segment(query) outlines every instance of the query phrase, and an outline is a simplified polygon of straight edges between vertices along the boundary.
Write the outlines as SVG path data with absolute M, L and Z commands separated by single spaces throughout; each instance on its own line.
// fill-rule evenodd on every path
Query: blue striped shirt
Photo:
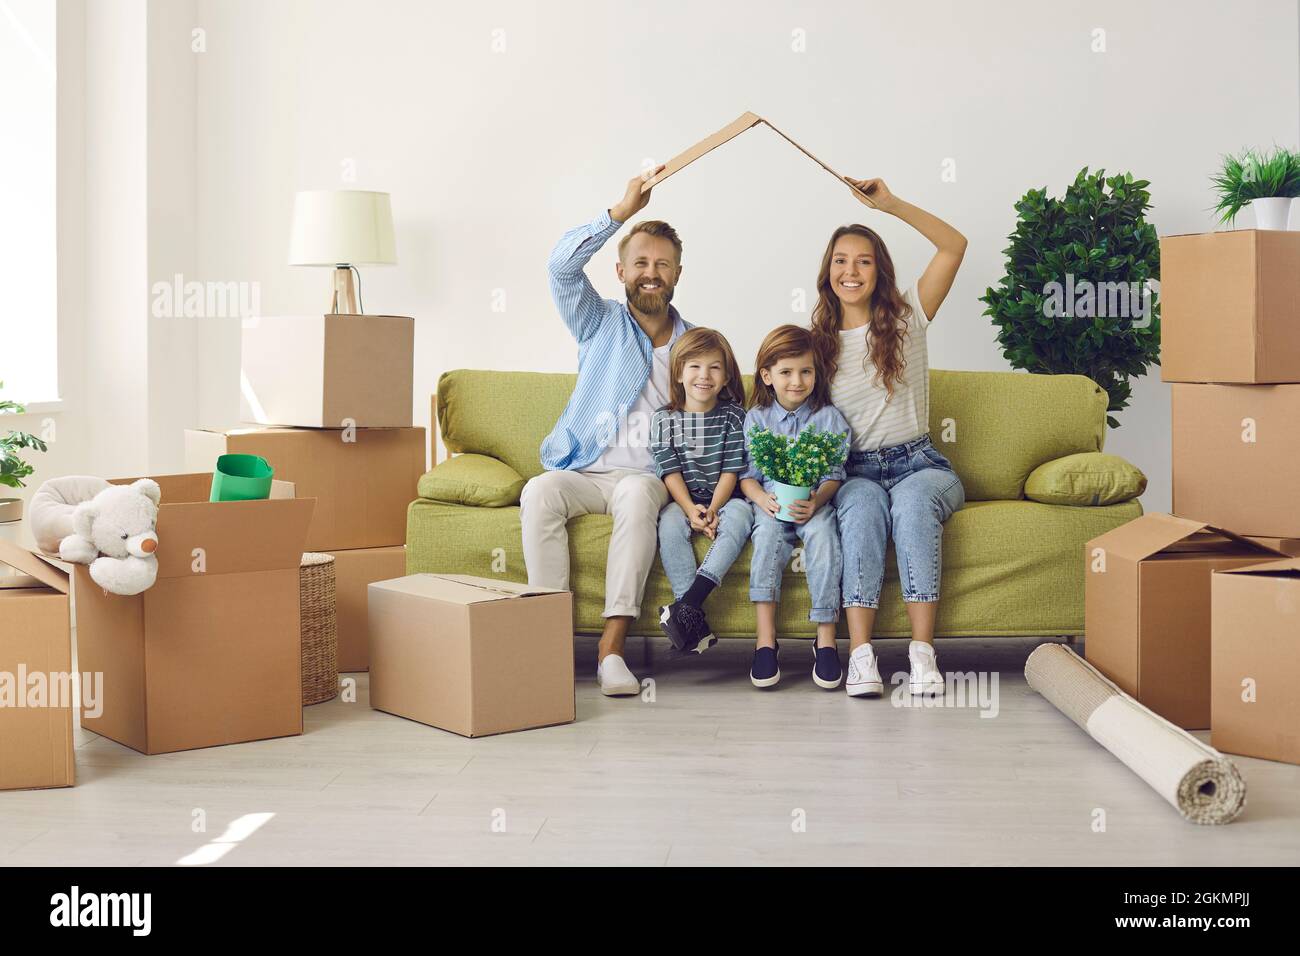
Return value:
M 788 411 L 774 399 L 772 404 L 766 408 L 755 406 L 748 410 L 744 424 L 744 432 L 746 437 L 747 467 L 740 479 L 750 478 L 760 482 L 769 494 L 773 493 L 773 482 L 758 471 L 748 453 L 750 430 L 755 427 L 794 439 L 806 426 L 815 426 L 818 430 L 845 435 L 846 446 L 851 440 L 851 428 L 842 413 L 830 403 L 813 413 L 810 401 L 804 401 L 795 411 Z M 847 477 L 844 465 L 840 463 L 823 480 L 844 481 Z
M 619 428 L 649 380 L 653 359 L 653 344 L 632 315 L 625 301 L 601 298 L 583 271 L 589 260 L 621 226 L 605 209 L 594 221 L 567 231 L 553 250 L 548 265 L 552 295 L 563 320 L 579 344 L 578 373 L 574 391 L 555 426 L 540 446 L 540 462 L 546 470 L 580 470 L 594 463 L 607 445 L 617 439 Z M 692 326 L 682 320 L 675 307 L 668 306 L 673 322 L 673 339 Z

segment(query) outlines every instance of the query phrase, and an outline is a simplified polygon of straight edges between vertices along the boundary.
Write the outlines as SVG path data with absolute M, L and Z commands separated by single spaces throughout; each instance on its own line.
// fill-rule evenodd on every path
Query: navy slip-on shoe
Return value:
M 842 679 L 842 671 L 838 654 L 838 649 L 834 647 L 821 647 L 814 645 L 815 662 L 812 676 L 815 683 L 820 687 L 827 690 L 837 689 Z
M 752 684 L 758 688 L 770 688 L 779 683 L 780 673 L 778 660 L 779 644 L 775 647 L 763 647 L 755 649 L 750 675 Z

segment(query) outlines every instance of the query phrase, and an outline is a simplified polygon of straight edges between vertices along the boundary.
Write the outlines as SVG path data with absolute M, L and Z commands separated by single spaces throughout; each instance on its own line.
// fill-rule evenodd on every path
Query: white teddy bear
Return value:
M 159 543 L 155 530 L 161 493 L 158 484 L 150 479 L 139 479 L 128 486 L 110 486 L 99 492 L 90 500 L 77 504 L 71 515 L 72 533 L 59 542 L 59 557 L 66 561 L 90 565 L 89 572 L 92 579 L 107 591 L 121 595 L 139 594 L 153 585 L 157 575 L 157 559 L 154 553 Z

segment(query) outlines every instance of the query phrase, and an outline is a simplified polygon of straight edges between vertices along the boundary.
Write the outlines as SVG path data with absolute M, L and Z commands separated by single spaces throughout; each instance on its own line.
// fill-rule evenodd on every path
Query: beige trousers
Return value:
M 669 499 L 667 488 L 653 473 L 625 470 L 595 473 L 559 470 L 544 472 L 528 481 L 521 494 L 521 519 L 524 557 L 530 585 L 568 590 L 570 561 L 566 523 L 571 518 L 588 514 L 608 514 L 613 516 L 613 528 L 607 555 L 604 617 L 638 616 L 648 574 L 657 553 L 657 529 L 659 512 Z

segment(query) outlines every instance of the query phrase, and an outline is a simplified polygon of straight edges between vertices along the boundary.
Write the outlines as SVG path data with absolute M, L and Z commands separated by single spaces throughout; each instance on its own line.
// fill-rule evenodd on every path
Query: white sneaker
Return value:
M 938 668 L 936 654 L 932 644 L 913 640 L 909 646 L 909 661 L 910 665 L 909 686 L 910 692 L 914 695 L 928 694 L 939 695 L 943 694 L 945 689 L 945 678 Z
M 855 649 L 850 655 L 846 685 L 847 695 L 851 697 L 878 697 L 882 695 L 883 687 L 873 647 L 869 642 Z
M 607 696 L 627 696 L 639 694 L 641 687 L 637 678 L 629 669 L 621 656 L 610 654 L 598 663 L 597 676 L 600 683 L 602 693 Z

